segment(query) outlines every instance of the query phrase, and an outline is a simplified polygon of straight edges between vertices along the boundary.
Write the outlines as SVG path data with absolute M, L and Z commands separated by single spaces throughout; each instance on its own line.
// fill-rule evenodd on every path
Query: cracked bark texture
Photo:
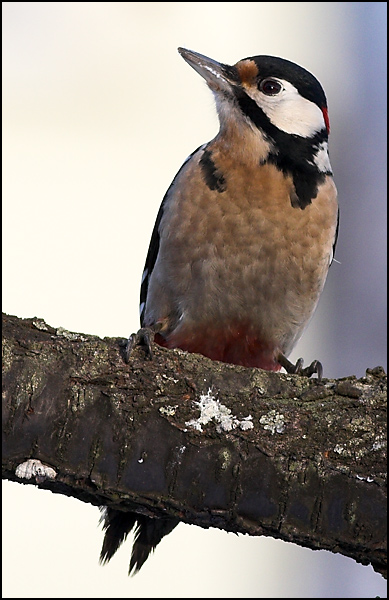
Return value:
M 253 535 L 267 535 L 307 547 L 341 553 L 386 575 L 386 376 L 381 367 L 366 370 L 366 377 L 316 380 L 224 364 L 178 350 L 167 350 L 154 345 L 153 361 L 148 360 L 143 347 L 136 347 L 127 365 L 123 359 L 123 340 L 71 333 L 62 328 L 54 329 L 38 318 L 21 319 L 3 314 L 3 478 L 35 485 L 97 505 L 105 504 L 120 510 L 130 509 L 151 516 L 169 515 L 206 528 L 213 527 Z M 15 475 L 17 466 L 29 459 L 36 459 L 55 470 L 56 478 L 32 477 L 28 480 Z

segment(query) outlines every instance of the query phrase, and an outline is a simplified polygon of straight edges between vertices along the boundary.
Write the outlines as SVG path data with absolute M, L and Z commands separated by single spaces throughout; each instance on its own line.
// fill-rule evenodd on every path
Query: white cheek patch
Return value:
M 245 91 L 258 105 L 264 112 L 272 123 L 279 129 L 289 134 L 293 134 L 303 137 L 311 137 L 316 133 L 325 128 L 325 123 L 323 114 L 320 108 L 314 103 L 301 96 L 295 87 L 289 81 L 278 79 L 283 88 L 281 92 L 274 96 L 267 96 L 258 90 L 246 87 Z

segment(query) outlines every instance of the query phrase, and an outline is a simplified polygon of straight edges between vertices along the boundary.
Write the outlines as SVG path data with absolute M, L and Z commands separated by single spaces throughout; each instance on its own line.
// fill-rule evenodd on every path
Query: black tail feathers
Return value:
M 134 540 L 129 569 L 129 574 L 136 574 L 144 564 L 150 554 L 156 547 L 163 537 L 171 532 L 179 522 L 179 519 L 169 517 L 153 518 L 135 513 L 115 510 L 104 506 L 100 508 L 102 515 L 99 522 L 104 524 L 102 529 L 106 531 L 100 556 L 100 561 L 103 565 L 109 561 L 134 527 Z

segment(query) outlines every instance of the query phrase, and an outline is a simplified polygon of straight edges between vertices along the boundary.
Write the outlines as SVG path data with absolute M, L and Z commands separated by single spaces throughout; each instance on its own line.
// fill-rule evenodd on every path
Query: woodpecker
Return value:
M 141 332 L 151 331 L 155 341 L 161 346 L 199 353 L 214 360 L 277 371 L 283 367 L 290 373 L 322 377 L 322 365 L 316 360 L 304 370 L 302 358 L 294 365 L 287 359 L 315 311 L 334 253 L 338 229 L 338 202 L 328 152 L 329 120 L 325 93 L 320 83 L 310 72 L 288 60 L 263 54 L 243 59 L 231 67 L 190 50 L 179 48 L 179 53 L 190 66 L 203 77 L 214 96 L 220 124 L 216 137 L 193 152 L 179 169 L 162 202 L 153 231 L 142 278 L 140 300 Z M 130 571 L 137 571 L 161 539 L 177 525 L 178 519 L 156 519 L 106 508 L 104 514 L 106 534 L 101 558 L 108 561 L 131 529 L 136 528 Z M 135 340 L 134 336 L 130 340 L 129 351 Z

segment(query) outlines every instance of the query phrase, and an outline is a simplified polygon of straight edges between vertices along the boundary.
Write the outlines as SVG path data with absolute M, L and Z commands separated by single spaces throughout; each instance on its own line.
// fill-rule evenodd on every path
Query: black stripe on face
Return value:
M 224 177 L 217 169 L 212 159 L 212 152 L 208 150 L 205 150 L 199 162 L 207 185 L 211 190 L 215 190 L 220 193 L 226 191 L 226 181 Z
M 323 182 L 326 174 L 332 174 L 319 171 L 314 162 L 314 158 L 321 143 L 328 140 L 328 134 L 325 128 L 311 137 L 307 138 L 294 134 L 287 133 L 277 128 L 270 120 L 263 110 L 241 88 L 235 87 L 235 96 L 241 110 L 264 135 L 274 148 L 274 151 L 270 152 L 267 161 L 277 166 L 284 174 L 292 177 L 295 189 L 295 193 L 291 199 L 292 206 L 304 209 L 316 197 L 319 184 Z

